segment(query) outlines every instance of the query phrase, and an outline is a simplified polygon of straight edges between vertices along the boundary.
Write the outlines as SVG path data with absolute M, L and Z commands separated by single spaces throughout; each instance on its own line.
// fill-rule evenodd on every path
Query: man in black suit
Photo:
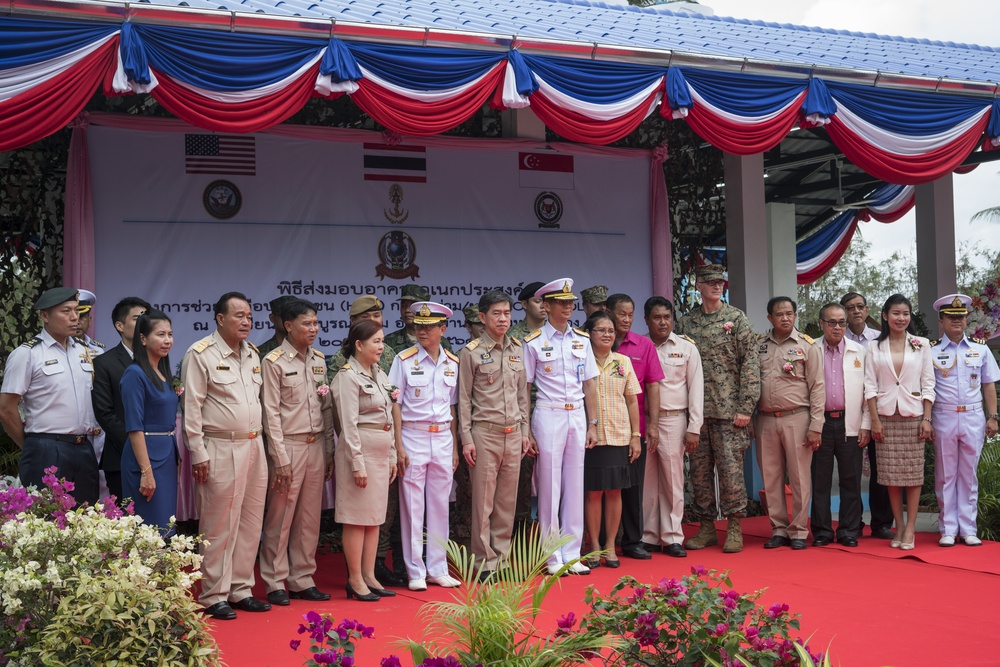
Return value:
M 125 370 L 133 361 L 132 342 L 133 334 L 138 318 L 152 306 L 139 297 L 126 297 L 117 303 L 112 312 L 113 323 L 121 338 L 121 343 L 95 358 L 92 398 L 95 417 L 107 436 L 99 467 L 104 471 L 109 492 L 121 501 L 122 494 L 121 469 L 121 457 L 127 437 L 120 386 L 120 381 Z

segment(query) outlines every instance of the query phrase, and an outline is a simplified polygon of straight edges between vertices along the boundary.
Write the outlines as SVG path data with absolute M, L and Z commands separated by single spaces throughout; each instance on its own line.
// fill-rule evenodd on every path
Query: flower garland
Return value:
M 968 318 L 966 333 L 972 337 L 987 340 L 1000 335 L 1000 275 L 986 284 L 978 296 L 973 298 Z

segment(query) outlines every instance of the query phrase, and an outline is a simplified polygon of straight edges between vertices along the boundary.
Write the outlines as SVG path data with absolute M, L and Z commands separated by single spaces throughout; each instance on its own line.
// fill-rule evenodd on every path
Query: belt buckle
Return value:
M 573 410 L 574 408 L 574 404 L 572 403 L 567 403 L 564 405 L 564 409 L 567 410 Z
M 782 411 L 776 411 L 772 413 L 774 417 L 781 417 L 783 413 Z
M 515 428 L 514 426 L 506 426 L 502 429 L 504 434 L 508 434 L 514 432 Z
M 258 436 L 258 431 L 249 431 L 248 435 L 248 439 L 254 439 Z
M 75 438 L 74 444 L 75 444 L 79 445 L 84 443 L 86 439 L 86 436 L 82 435 L 80 435 Z
M 437 424 L 433 424 L 428 426 L 428 432 L 435 433 L 439 432 L 441 427 Z
M 963 405 L 959 406 L 956 406 L 956 412 L 966 412 L 967 410 L 967 406 Z
M 384 431 L 389 431 L 391 427 L 389 424 L 387 424 L 382 427 L 383 432 Z
M 314 435 L 308 435 L 306 438 L 305 442 L 308 443 L 312 443 L 316 441 L 318 436 Z

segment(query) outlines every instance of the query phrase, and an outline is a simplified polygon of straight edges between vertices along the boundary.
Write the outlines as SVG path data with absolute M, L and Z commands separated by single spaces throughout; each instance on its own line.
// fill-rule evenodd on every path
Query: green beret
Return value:
M 41 295 L 34 305 L 34 310 L 45 310 L 53 307 L 68 301 L 79 301 L 79 293 L 77 289 L 65 287 L 60 287 L 47 290 Z

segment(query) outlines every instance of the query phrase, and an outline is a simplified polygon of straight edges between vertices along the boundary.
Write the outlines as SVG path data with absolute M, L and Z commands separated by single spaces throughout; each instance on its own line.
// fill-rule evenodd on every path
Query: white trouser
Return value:
M 958 536 L 977 536 L 977 517 L 978 487 L 977 470 L 985 436 L 985 419 L 982 410 L 960 412 L 935 409 L 933 413 L 933 424 L 935 431 L 935 490 L 940 510 L 939 527 L 941 535 Z
M 560 565 L 579 558 L 584 528 L 584 492 L 583 477 L 586 436 L 586 418 L 584 409 L 569 410 L 546 408 L 537 405 L 532 418 L 532 429 L 539 451 L 535 472 L 538 488 L 538 518 L 542 535 L 555 531 L 570 537 L 571 541 L 550 557 L 548 563 L 552 565 Z
M 683 540 L 682 523 L 684 508 L 684 461 L 685 451 L 684 442 L 687 426 L 687 414 L 681 413 L 661 416 L 658 425 L 659 442 L 655 451 L 647 453 L 647 464 L 645 469 L 643 506 L 644 528 L 642 541 L 647 544 L 660 545 L 681 544 Z
M 403 446 L 411 463 L 399 481 L 400 522 L 403 556 L 409 580 L 448 575 L 446 547 L 449 537 L 449 495 L 453 478 L 452 464 L 454 444 L 450 430 L 443 427 L 440 432 L 434 433 L 404 427 L 401 432 Z M 426 513 L 426 568 L 423 557 L 425 509 Z

